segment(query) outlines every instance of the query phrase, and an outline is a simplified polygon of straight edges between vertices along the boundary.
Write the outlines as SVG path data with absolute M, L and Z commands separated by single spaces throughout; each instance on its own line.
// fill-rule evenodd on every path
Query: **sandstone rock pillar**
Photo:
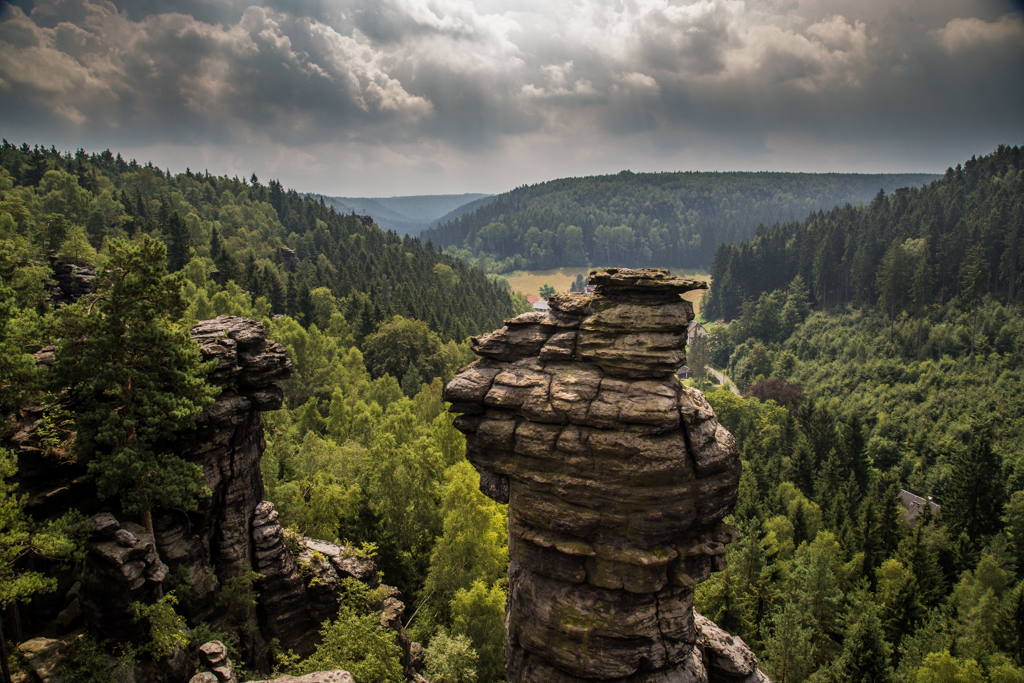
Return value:
M 697 642 L 692 604 L 694 586 L 724 564 L 725 545 L 734 532 L 720 523 L 735 503 L 740 469 L 734 438 L 719 425 L 701 392 L 682 386 L 673 373 L 684 363 L 687 329 L 694 311 L 679 295 L 704 285 L 658 270 L 609 269 L 591 275 L 594 294 L 556 294 L 549 301 L 551 311 L 526 313 L 508 321 L 502 329 L 474 339 L 474 350 L 484 358 L 463 369 L 445 388 L 459 429 L 467 435 L 467 456 L 481 474 L 481 491 L 509 507 L 509 591 L 506 619 L 506 664 L 509 683 L 563 681 L 695 682 L 708 680 Z

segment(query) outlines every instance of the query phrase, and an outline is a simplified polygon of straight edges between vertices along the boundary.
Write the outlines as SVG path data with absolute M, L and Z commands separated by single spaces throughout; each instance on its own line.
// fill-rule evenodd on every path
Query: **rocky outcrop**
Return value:
M 735 681 L 713 656 L 719 643 L 700 649 L 692 604 L 694 586 L 724 566 L 724 554 L 736 530 L 720 523 L 736 502 L 740 465 L 733 437 L 719 425 L 701 392 L 682 386 L 673 373 L 685 362 L 685 342 L 693 307 L 678 295 L 704 285 L 657 270 L 609 269 L 590 275 L 595 293 L 556 294 L 549 299 L 550 311 L 527 313 L 507 321 L 501 330 L 473 338 L 475 353 L 484 357 L 461 371 L 445 388 L 458 428 L 467 435 L 467 457 L 479 470 L 482 492 L 509 507 L 509 590 L 506 619 L 506 665 L 509 683 L 567 681 Z
M 200 672 L 190 679 L 190 683 L 238 683 L 234 666 L 230 660 L 228 650 L 222 642 L 214 640 L 199 646 Z
M 317 672 L 297 677 L 286 675 L 275 678 L 271 680 L 261 681 L 254 681 L 251 683 L 356 683 L 349 672 L 338 670 L 331 671 Z
M 60 572 L 57 566 L 50 568 L 59 580 L 58 591 L 41 595 L 20 615 L 27 634 L 53 630 L 61 634 L 82 624 L 95 639 L 142 644 L 148 631 L 135 620 L 132 603 L 152 604 L 168 590 L 175 589 L 178 611 L 192 628 L 204 621 L 216 630 L 235 634 L 248 667 L 269 671 L 267 655 L 271 641 L 302 656 L 310 654 L 318 641 L 320 624 L 336 615 L 341 581 L 351 577 L 378 587 L 376 567 L 345 547 L 296 536 L 287 537 L 270 502 L 264 501 L 260 461 L 265 446 L 261 411 L 280 409 L 284 396 L 277 383 L 291 376 L 292 368 L 284 347 L 267 339 L 263 323 L 225 315 L 197 324 L 190 332 L 205 359 L 214 363 L 207 380 L 222 388 L 216 402 L 198 417 L 195 429 L 180 433 L 165 447 L 178 456 L 201 465 L 210 496 L 201 499 L 195 511 L 153 510 L 153 536 L 116 508 L 116 501 L 97 501 L 92 477 L 69 457 L 66 462 L 42 449 L 37 432 L 42 420 L 42 410 L 27 409 L 12 443 L 18 452 L 22 488 L 30 493 L 31 511 L 41 517 L 61 513 L 72 505 L 91 514 L 86 523 L 86 555 L 81 567 Z M 187 681 L 201 663 L 217 681 L 229 680 L 214 651 L 177 654 L 168 661 L 137 669 L 137 680 Z M 399 618 L 404 608 L 393 588 L 379 607 L 382 623 L 394 629 L 410 679 L 413 675 L 411 645 Z M 52 353 L 40 353 L 40 365 L 52 364 Z M 258 596 L 255 610 L 248 596 Z
M 770 679 L 758 670 L 756 657 L 743 640 L 727 633 L 711 621 L 699 614 L 695 613 L 695 625 L 697 633 L 697 645 L 701 653 L 702 660 L 710 681 L 726 683 L 771 683 Z
M 201 670 L 190 679 L 189 683 L 238 683 L 233 665 L 228 656 L 227 650 L 221 641 L 212 641 L 200 646 Z M 263 681 L 253 681 L 250 683 L 356 683 L 349 672 L 339 670 L 312 673 L 297 677 L 286 675 Z
M 380 586 L 375 565 L 349 549 L 335 544 L 292 534 L 283 530 L 277 521 L 278 515 L 269 501 L 263 501 L 257 506 L 253 521 L 253 539 L 255 546 L 255 570 L 261 575 L 256 584 L 261 597 L 259 609 L 266 637 L 277 639 L 282 648 L 303 656 L 311 654 L 317 641 L 311 634 L 316 634 L 322 622 L 336 616 L 342 580 L 353 577 L 373 588 Z M 397 589 L 389 587 L 389 595 L 378 607 L 381 613 L 381 624 L 396 631 L 396 640 L 406 656 L 403 660 L 411 671 L 410 643 L 400 619 L 405 607 L 397 598 Z
M 72 263 L 64 263 L 52 262 L 52 268 L 54 275 L 54 281 L 50 281 L 51 297 L 55 305 L 59 307 L 73 303 L 86 294 L 90 293 L 95 290 L 92 281 L 96 275 L 95 269 L 89 266 L 83 266 Z
M 88 622 L 93 634 L 123 642 L 133 642 L 137 640 L 139 629 L 133 617 L 132 604 L 136 602 L 147 604 L 155 602 L 163 596 L 163 583 L 169 569 L 158 556 L 154 537 L 137 524 L 119 522 L 111 513 L 102 513 L 90 518 L 91 535 L 86 544 L 87 560 L 79 575 L 80 587 L 78 591 L 83 614 L 88 615 Z

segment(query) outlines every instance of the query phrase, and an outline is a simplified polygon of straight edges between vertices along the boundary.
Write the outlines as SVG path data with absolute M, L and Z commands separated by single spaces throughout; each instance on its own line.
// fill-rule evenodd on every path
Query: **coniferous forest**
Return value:
M 744 398 L 719 388 L 707 394 L 719 417 L 741 443 L 744 470 L 734 519 L 744 532 L 730 552 L 728 569 L 698 589 L 697 609 L 754 645 L 774 681 L 1024 681 L 1024 331 L 1018 262 L 1024 217 L 1024 179 L 1019 148 L 1001 147 L 989 156 L 969 160 L 927 187 L 878 196 L 870 206 L 812 213 L 805 221 L 761 229 L 749 243 L 719 246 L 705 315 L 731 322 L 708 325 L 707 353 L 738 384 Z M 911 525 L 900 501 L 901 491 L 924 498 Z
M 426 678 L 464 683 L 504 681 L 503 626 L 508 555 L 506 510 L 478 492 L 478 479 L 442 400 L 441 385 L 474 356 L 465 339 L 522 310 L 517 297 L 439 247 L 450 243 L 401 238 L 355 216 L 342 215 L 275 182 L 168 172 L 113 155 L 5 145 L 0 148 L 0 390 L 6 442 L 19 410 L 40 406 L 46 455 L 72 461 L 96 477 L 99 497 L 144 520 L 152 505 L 189 509 L 204 495 L 193 468 L 160 460 L 159 440 L 187 426 L 212 398 L 187 330 L 197 321 L 227 313 L 259 319 L 288 351 L 296 374 L 284 382 L 285 408 L 265 415 L 267 445 L 261 464 L 266 496 L 293 532 L 359 548 L 402 593 L 410 635 L 426 646 Z M 754 231 L 745 209 L 695 235 L 714 258 L 713 284 L 704 305 L 710 335 L 699 350 L 737 383 L 742 397 L 698 379 L 723 424 L 737 437 L 745 464 L 733 518 L 741 532 L 724 570 L 699 587 L 696 608 L 750 645 L 775 683 L 860 681 L 1018 683 L 1024 680 L 1024 338 L 1019 285 L 1024 182 L 1020 148 L 1002 147 L 922 187 L 879 194 L 871 204 L 830 209 Z M 55 587 L 22 560 L 29 555 L 76 561 L 76 513 L 40 519 L 17 489 L 17 463 L 9 450 L 0 450 L 0 607 L 21 604 Z M 296 674 L 337 667 L 351 670 L 359 683 L 401 681 L 401 669 L 360 589 L 353 587 L 314 655 L 305 660 L 276 651 L 276 670 Z M 64 681 L 94 681 L 96 657 L 142 655 L 83 638 L 62 669 Z M 68 271 L 64 263 L 94 274 L 95 291 L 73 303 L 53 296 L 54 281 Z M 585 223 L 551 209 L 516 214 L 557 242 L 560 226 Z M 173 395 L 130 391 L 114 367 L 184 387 Z M 123 462 L 158 462 L 165 478 L 160 487 L 140 485 Z M 734 177 L 705 178 L 717 212 L 735 199 Z M 903 490 L 932 501 L 910 525 L 899 499 Z M 125 414 L 154 414 L 153 406 L 172 406 L 140 429 Z M 228 636 L 203 623 L 189 625 L 196 640 Z M 587 207 L 613 203 L 595 180 Z M 38 369 L 33 353 L 53 351 L 52 370 Z M 172 361 L 147 365 L 145 347 Z M 173 599 L 158 606 L 173 624 Z M 618 223 L 593 214 L 593 228 Z M 171 579 L 169 595 L 188 590 Z M 582 253 L 593 261 L 581 227 Z

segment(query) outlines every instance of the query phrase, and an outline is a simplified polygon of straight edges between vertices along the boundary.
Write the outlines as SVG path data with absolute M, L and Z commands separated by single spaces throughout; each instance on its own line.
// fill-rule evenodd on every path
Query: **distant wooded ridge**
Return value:
M 515 189 L 493 198 L 471 211 L 420 233 L 421 240 L 447 250 L 490 272 L 613 264 L 621 266 L 709 267 L 719 243 L 736 243 L 753 236 L 758 226 L 803 219 L 811 212 L 870 201 L 883 187 L 888 193 L 900 188 L 921 186 L 942 177 L 933 173 L 877 174 L 735 172 L 622 173 L 614 175 L 560 179 Z
M 494 195 L 475 193 L 463 193 L 465 194 L 398 196 L 383 198 L 333 197 L 323 196 L 326 205 L 333 207 L 340 213 L 354 213 L 362 215 L 370 215 L 378 225 L 387 230 L 392 230 L 401 235 L 417 235 L 423 230 L 454 219 L 466 212 L 470 212 L 487 203 Z

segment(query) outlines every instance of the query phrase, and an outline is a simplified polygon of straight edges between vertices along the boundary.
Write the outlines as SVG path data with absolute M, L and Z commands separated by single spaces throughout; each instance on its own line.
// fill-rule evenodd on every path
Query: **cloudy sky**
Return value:
M 1001 144 L 1024 144 L 1024 2 L 1003 0 L 276 0 L 252 3 L 239 0 L 0 0 L 0 135 L 11 141 L 113 150 L 166 167 L 275 178 L 300 190 L 351 196 L 492 192 L 563 176 L 616 172 L 676 170 L 936 171 Z

